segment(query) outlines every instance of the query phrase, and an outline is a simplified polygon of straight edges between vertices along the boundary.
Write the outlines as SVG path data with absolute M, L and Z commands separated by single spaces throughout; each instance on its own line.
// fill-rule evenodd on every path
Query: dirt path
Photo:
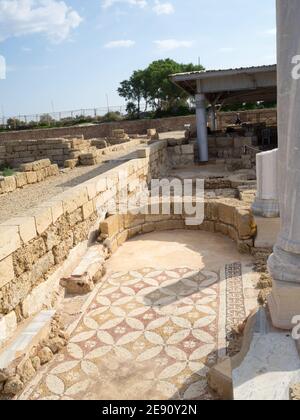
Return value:
M 119 165 L 125 161 L 137 157 L 133 149 L 129 152 L 115 152 L 106 157 L 106 161 L 96 166 L 82 167 L 78 167 L 66 173 L 62 173 L 58 176 L 52 177 L 40 183 L 24 187 L 6 195 L 0 196 L 0 223 L 8 219 L 22 215 L 29 209 L 36 206 L 65 191 L 105 172 Z

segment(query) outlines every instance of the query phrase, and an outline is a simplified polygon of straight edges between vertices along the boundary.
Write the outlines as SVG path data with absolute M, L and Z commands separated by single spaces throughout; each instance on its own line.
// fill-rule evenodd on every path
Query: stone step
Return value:
M 51 322 L 56 312 L 55 310 L 49 310 L 47 311 L 42 311 L 19 327 L 15 334 L 0 353 L 0 370 L 8 369 L 13 364 L 15 360 L 28 356 L 32 348 L 38 345 L 41 340 L 46 339 L 48 334 L 49 334 Z

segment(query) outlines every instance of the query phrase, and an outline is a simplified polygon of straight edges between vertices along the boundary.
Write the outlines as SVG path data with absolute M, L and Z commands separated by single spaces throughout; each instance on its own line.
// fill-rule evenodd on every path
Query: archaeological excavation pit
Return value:
M 83 149 L 86 157 L 88 148 L 101 145 L 101 159 L 86 162 L 78 156 L 75 167 L 69 163 L 71 151 L 67 146 L 66 160 L 55 163 L 45 155 L 42 159 L 14 164 L 15 174 L 1 182 L 1 218 L 0 330 L 1 334 L 0 377 L 2 399 L 215 399 L 227 397 L 228 384 L 215 386 L 215 377 L 210 378 L 210 371 L 221 362 L 238 353 L 241 348 L 245 320 L 258 306 L 260 273 L 257 269 L 257 258 L 268 254 L 269 248 L 255 248 L 256 224 L 251 208 L 256 192 L 255 160 L 256 148 L 244 152 L 244 144 L 255 144 L 255 137 L 229 139 L 235 157 L 224 158 L 225 137 L 211 137 L 213 159 L 205 166 L 197 166 L 197 144 L 183 132 L 157 134 L 155 130 L 131 139 L 119 129 L 117 145 L 111 146 L 104 141 L 79 139 L 49 140 L 45 144 L 64 144 Z M 182 211 L 178 211 L 179 198 L 171 188 L 169 212 L 163 211 L 164 192 L 160 191 L 158 210 L 153 211 L 149 194 L 153 180 L 183 186 L 187 180 L 193 188 L 182 200 Z M 200 202 L 204 220 L 193 220 L 185 211 L 185 204 L 197 201 L 196 181 L 201 178 L 203 189 Z M 22 176 L 29 180 L 35 172 L 37 181 L 7 191 L 5 187 Z M 120 212 L 119 204 L 124 203 L 124 198 L 139 207 Z M 54 175 L 42 177 L 51 166 L 57 168 Z M 147 199 L 141 204 L 141 196 Z

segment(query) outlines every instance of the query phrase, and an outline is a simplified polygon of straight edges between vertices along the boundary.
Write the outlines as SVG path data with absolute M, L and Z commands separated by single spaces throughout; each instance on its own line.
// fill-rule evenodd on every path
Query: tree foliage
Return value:
M 128 103 L 128 110 L 130 114 L 140 116 L 141 112 L 141 104 L 145 103 L 145 112 L 149 105 L 154 111 L 159 112 L 164 111 L 178 107 L 182 107 L 187 106 L 187 101 L 188 97 L 187 93 L 170 81 L 170 75 L 178 73 L 197 71 L 203 71 L 204 67 L 200 65 L 178 63 L 170 59 L 153 61 L 146 69 L 142 70 L 134 71 L 130 78 L 121 82 L 118 92 L 120 96 L 124 98 Z

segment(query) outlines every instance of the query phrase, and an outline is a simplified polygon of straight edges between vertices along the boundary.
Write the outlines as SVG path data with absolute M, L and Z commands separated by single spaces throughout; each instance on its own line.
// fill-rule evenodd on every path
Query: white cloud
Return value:
M 72 29 L 78 27 L 82 20 L 79 14 L 72 8 L 67 5 L 64 1 L 56 0 L 0 0 L 0 42 L 10 37 L 41 33 L 44 34 L 53 41 L 58 42 L 65 40 L 69 35 Z
M 154 41 L 154 42 L 161 51 L 170 51 L 181 48 L 190 48 L 193 46 L 194 42 L 195 41 L 182 41 L 174 39 L 169 39 L 167 40 L 160 40 Z
M 153 8 L 153 11 L 158 15 L 169 15 L 175 12 L 175 10 L 173 4 L 169 2 L 163 3 L 159 0 L 155 0 L 155 4 Z
M 102 7 L 105 9 L 109 8 L 113 6 L 118 3 L 122 3 L 127 4 L 133 6 L 137 6 L 141 8 L 143 8 L 148 5 L 146 0 L 102 0 Z
M 108 49 L 119 48 L 129 48 L 134 46 L 135 45 L 135 41 L 131 40 L 118 40 L 116 41 L 112 41 L 107 43 L 104 47 Z

